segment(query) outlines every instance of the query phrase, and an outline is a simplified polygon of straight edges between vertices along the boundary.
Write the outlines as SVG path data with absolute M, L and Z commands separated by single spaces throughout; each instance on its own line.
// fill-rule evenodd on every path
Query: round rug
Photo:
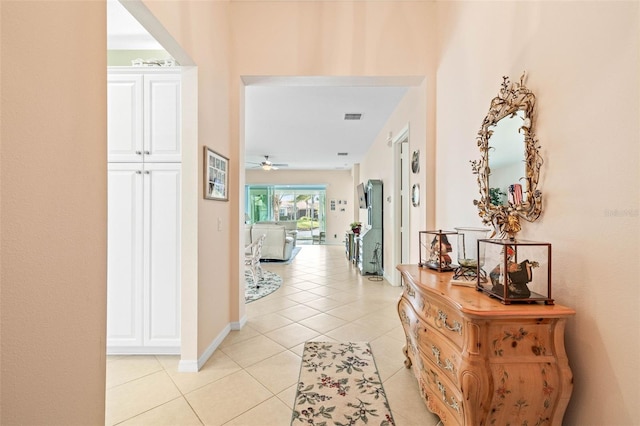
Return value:
M 259 280 L 257 288 L 254 284 L 250 270 L 245 270 L 245 302 L 248 303 L 259 299 L 270 294 L 276 290 L 281 286 L 283 279 L 278 275 L 269 271 L 263 270 L 263 277 Z

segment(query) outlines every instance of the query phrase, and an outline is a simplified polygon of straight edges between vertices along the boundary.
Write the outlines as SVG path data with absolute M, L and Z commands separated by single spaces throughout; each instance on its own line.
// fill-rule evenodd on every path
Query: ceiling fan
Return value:
M 281 167 L 285 167 L 289 165 L 287 164 L 276 164 L 270 161 L 268 155 L 264 155 L 265 160 L 261 161 L 263 162 L 257 163 L 256 169 L 257 167 L 261 168 L 266 171 L 274 170 L 278 170 L 280 166 Z

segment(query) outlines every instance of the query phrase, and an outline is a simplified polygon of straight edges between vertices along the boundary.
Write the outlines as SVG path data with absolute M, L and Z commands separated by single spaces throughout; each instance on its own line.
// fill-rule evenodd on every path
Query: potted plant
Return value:
M 351 222 L 350 227 L 351 229 L 354 234 L 359 234 L 363 223 L 355 221 L 357 222 Z

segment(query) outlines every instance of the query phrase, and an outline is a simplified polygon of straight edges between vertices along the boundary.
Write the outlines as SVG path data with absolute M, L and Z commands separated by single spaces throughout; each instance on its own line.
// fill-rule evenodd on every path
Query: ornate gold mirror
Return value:
M 524 73 L 519 82 L 510 82 L 508 77 L 504 77 L 498 96 L 491 101 L 490 109 L 478 133 L 477 142 L 481 155 L 480 159 L 471 161 L 473 173 L 476 174 L 481 198 L 474 201 L 484 224 L 492 226 L 500 238 L 512 237 L 521 230 L 520 218 L 533 223 L 542 213 L 542 195 L 538 187 L 540 169 L 543 163 L 534 131 L 535 107 L 535 96 L 524 84 Z

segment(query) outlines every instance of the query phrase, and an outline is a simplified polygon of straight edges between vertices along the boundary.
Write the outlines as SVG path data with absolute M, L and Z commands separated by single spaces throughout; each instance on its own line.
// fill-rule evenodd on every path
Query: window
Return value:
M 326 230 L 325 214 L 326 210 L 326 186 L 322 185 L 247 185 L 245 192 L 246 198 L 245 202 L 247 219 L 251 224 L 263 221 L 297 221 L 298 235 L 297 240 L 312 240 L 313 236 Z

